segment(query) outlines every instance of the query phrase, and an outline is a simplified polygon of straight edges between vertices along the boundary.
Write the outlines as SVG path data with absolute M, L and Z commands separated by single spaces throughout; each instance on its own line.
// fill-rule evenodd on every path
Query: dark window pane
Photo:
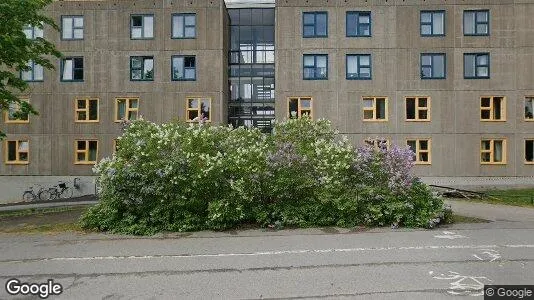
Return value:
M 16 159 L 16 151 L 17 153 L 16 145 L 16 141 L 9 141 L 8 144 L 8 161 L 15 161 Z
M 410 120 L 415 119 L 415 99 L 413 98 L 408 98 L 406 102 L 406 118 Z
M 137 26 L 135 27 L 142 26 L 142 16 L 132 16 L 132 26 Z
M 97 120 L 98 118 L 98 101 L 94 100 L 92 101 L 90 101 L 89 114 L 89 119 L 92 120 Z
M 83 63 L 83 58 L 74 58 L 74 68 L 83 68 L 84 64 Z
M 74 78 L 72 79 L 77 80 L 81 80 L 85 79 L 83 77 L 83 69 L 79 70 L 81 69 L 77 69 L 75 70 L 74 71 Z
M 534 140 L 529 140 L 525 141 L 525 160 L 528 162 L 534 162 Z

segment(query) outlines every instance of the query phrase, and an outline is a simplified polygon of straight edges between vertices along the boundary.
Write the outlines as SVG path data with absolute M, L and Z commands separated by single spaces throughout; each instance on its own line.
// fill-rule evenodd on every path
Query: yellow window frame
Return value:
M 423 138 L 413 139 L 411 138 L 406 140 L 406 144 L 409 145 L 409 142 L 415 141 L 416 146 L 415 153 L 414 151 L 415 158 L 414 163 L 417 165 L 431 165 L 432 151 L 432 142 L 430 138 Z M 425 154 L 423 153 L 427 153 L 428 161 L 424 161 L 420 160 L 420 154 Z M 424 141 L 428 142 L 427 143 L 427 149 L 421 149 L 421 142 L 423 142 Z
M 29 147 L 30 142 L 27 138 L 26 140 L 6 140 L 5 143 L 5 164 L 10 165 L 25 165 L 29 164 L 30 158 L 30 145 Z M 14 160 L 9 160 L 9 143 L 13 143 L 14 142 L 15 143 L 16 155 L 16 159 Z M 23 143 L 23 142 L 27 143 L 28 147 L 27 146 L 27 150 L 21 151 L 19 148 L 21 143 Z M 26 153 L 27 159 L 26 161 L 20 159 L 21 153 Z
M 363 118 L 362 118 L 364 122 L 387 122 L 389 117 L 388 104 L 388 97 L 376 96 L 364 96 L 362 98 Z M 385 111 L 385 117 L 382 119 L 378 119 L 377 116 L 377 101 L 380 99 L 384 99 Z M 366 107 L 363 103 L 367 100 L 372 100 L 372 107 Z M 372 113 L 372 118 L 367 118 L 365 117 L 365 113 L 369 111 Z
M 534 160 L 530 162 L 526 160 L 526 143 L 529 141 L 531 141 L 533 144 L 534 147 L 534 138 L 528 138 L 524 140 L 524 148 L 525 152 L 524 159 L 525 164 L 530 165 L 534 165 Z
M 99 149 L 98 144 L 98 140 L 94 139 L 89 139 L 87 140 L 75 140 L 74 143 L 74 147 L 75 151 L 74 156 L 74 163 L 77 165 L 95 165 L 98 159 Z M 89 158 L 89 150 L 90 142 L 96 142 L 96 150 L 95 161 L 90 161 Z M 78 149 L 78 142 L 85 142 L 85 149 Z M 84 155 L 85 160 L 78 160 L 78 154 L 80 154 L 81 153 L 85 154 Z
M 27 119 L 10 119 L 9 116 L 9 112 L 11 108 L 10 106 L 5 112 L 4 110 L 4 123 L 9 124 L 26 124 L 30 123 L 29 117 L 29 113 L 27 116 Z M 24 98 L 18 98 L 22 101 L 24 101 L 29 103 L 30 99 L 26 97 Z M 16 109 L 19 110 L 20 108 L 20 104 L 16 103 L 9 103 L 16 105 Z
M 209 104 L 209 115 L 208 119 L 203 122 L 211 122 L 212 113 L 212 101 L 211 97 L 187 97 L 186 100 L 186 122 L 198 122 L 201 120 L 193 120 L 196 118 L 190 119 L 189 114 L 190 116 L 190 112 L 196 112 L 198 118 L 201 118 L 200 117 L 202 113 L 202 106 L 201 104 L 203 100 L 207 100 Z M 190 101 L 194 101 L 195 100 L 199 101 L 197 107 L 190 107 Z
M 430 122 L 431 120 L 431 97 L 425 96 L 409 96 L 405 97 L 405 117 L 407 122 Z M 414 119 L 408 119 L 407 115 L 408 109 L 408 100 L 410 99 L 414 99 L 415 104 L 414 109 L 415 109 L 414 113 L 415 117 Z M 419 100 L 424 98 L 427 102 L 427 106 L 423 107 L 419 105 Z M 422 111 L 426 111 L 427 113 L 427 118 L 423 119 L 419 117 L 419 113 Z
M 524 103 L 524 109 L 526 106 L 526 102 L 529 100 L 533 102 L 533 108 L 534 106 L 534 96 L 530 95 L 531 96 L 525 96 Z M 524 113 L 523 111 L 523 117 L 526 122 L 534 122 L 534 116 L 531 118 L 527 118 Z
M 308 96 L 303 96 L 305 97 L 288 97 L 287 106 L 287 117 L 290 118 L 300 118 L 303 116 L 307 116 L 312 119 L 313 119 L 313 98 Z M 297 115 L 295 116 L 291 116 L 291 102 L 293 101 L 297 101 Z M 309 108 L 303 106 L 302 103 L 304 101 L 309 101 L 310 105 Z
M 480 145 L 480 164 L 483 165 L 503 165 L 507 164 L 507 142 L 505 138 L 496 138 L 494 139 L 482 139 Z M 498 141 L 502 142 L 502 161 L 498 162 L 495 161 L 495 142 L 499 142 Z M 483 159 L 483 155 L 485 154 L 488 153 L 490 157 L 490 161 L 488 162 L 484 162 Z M 491 142 L 490 143 L 490 149 L 484 149 L 483 144 L 487 141 Z
M 74 105 L 75 122 L 78 123 L 98 123 L 99 121 L 100 114 L 99 113 L 100 108 L 99 104 L 100 100 L 99 98 L 92 98 L 89 97 L 85 98 L 75 98 Z M 96 116 L 97 114 L 97 119 L 95 120 L 91 120 L 89 119 L 90 115 L 90 105 L 91 101 L 96 101 L 97 103 L 97 111 Z M 85 103 L 85 108 L 78 108 L 78 102 L 80 101 L 84 101 Z M 79 113 L 81 113 L 84 112 L 86 117 L 85 119 L 80 119 L 79 117 Z
M 132 120 L 137 120 L 139 117 L 139 113 L 140 99 L 137 97 L 119 97 L 115 98 L 115 103 L 114 122 L 118 122 L 127 121 L 129 120 L 129 115 L 135 113 L 136 117 Z M 125 106 L 124 117 L 122 118 L 118 118 L 119 110 L 119 104 L 120 100 L 125 102 Z M 137 101 L 137 106 L 133 108 L 129 106 L 133 101 Z
M 506 120 L 506 97 L 502 96 L 482 96 L 480 99 L 480 121 L 485 122 L 505 122 Z M 496 100 L 496 98 L 501 98 L 501 107 L 500 111 L 501 117 L 500 119 L 495 119 L 496 112 L 495 110 L 495 106 L 494 104 Z M 487 119 L 482 118 L 482 112 L 484 111 L 488 111 L 489 113 L 489 118 Z M 489 106 L 483 106 L 483 99 L 488 99 L 489 97 L 490 101 Z

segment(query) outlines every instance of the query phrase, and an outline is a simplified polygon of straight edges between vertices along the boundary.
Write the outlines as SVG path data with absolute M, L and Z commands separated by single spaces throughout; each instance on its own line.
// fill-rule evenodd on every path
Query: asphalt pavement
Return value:
M 0 235 L 0 277 L 4 283 L 13 278 L 32 283 L 52 279 L 63 286 L 63 293 L 48 299 L 309 299 L 317 298 L 336 299 L 473 299 L 481 298 L 484 284 L 534 284 L 534 222 L 500 222 L 488 223 L 462 224 L 431 230 L 388 229 L 352 230 L 331 228 L 275 231 L 258 230 L 162 235 L 146 238 L 98 234 L 78 235 L 72 234 L 50 235 Z M 15 299 L 3 289 L 0 293 L 0 299 Z

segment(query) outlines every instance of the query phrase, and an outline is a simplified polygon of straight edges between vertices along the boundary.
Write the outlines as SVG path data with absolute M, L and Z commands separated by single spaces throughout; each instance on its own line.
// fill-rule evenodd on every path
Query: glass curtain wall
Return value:
M 275 67 L 274 63 L 275 13 L 274 8 L 254 8 L 252 9 L 229 9 L 230 23 L 230 35 L 231 41 L 229 57 L 230 94 L 229 109 L 229 123 L 236 127 L 240 126 L 261 128 L 264 132 L 270 132 L 275 118 L 275 80 L 274 75 Z

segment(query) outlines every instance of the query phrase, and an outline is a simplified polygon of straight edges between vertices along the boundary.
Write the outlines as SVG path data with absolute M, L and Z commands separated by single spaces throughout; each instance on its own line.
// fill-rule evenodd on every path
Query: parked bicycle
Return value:
M 49 190 L 44 189 L 41 185 L 36 185 L 40 187 L 36 193 L 33 186 L 32 186 L 27 189 L 29 190 L 24 191 L 23 195 L 22 197 L 23 201 L 28 202 L 36 201 L 38 199 L 44 201 L 48 200 L 49 199 L 51 195 L 49 191 Z
M 66 182 L 64 182 L 60 181 L 58 185 L 55 186 L 48 189 L 50 196 L 47 200 L 52 200 L 60 198 L 61 199 L 65 199 L 72 198 L 73 194 L 73 188 L 68 187 Z

